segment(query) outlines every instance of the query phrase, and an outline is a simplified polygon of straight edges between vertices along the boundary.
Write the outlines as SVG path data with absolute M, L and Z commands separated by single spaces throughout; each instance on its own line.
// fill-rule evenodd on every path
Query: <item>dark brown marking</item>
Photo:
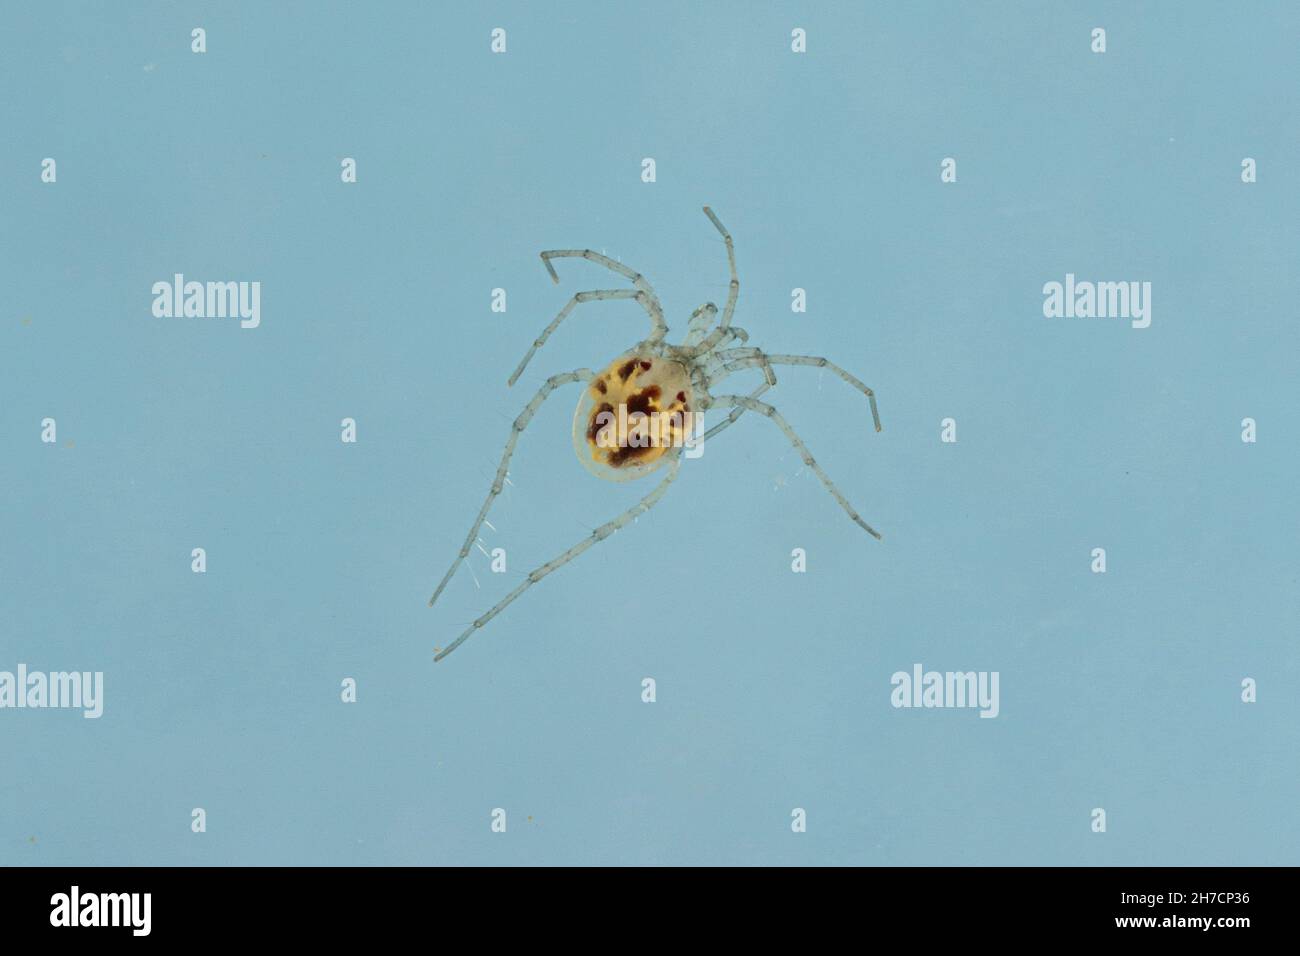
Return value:
M 629 445 L 617 447 L 611 450 L 607 462 L 613 467 L 617 468 L 632 462 L 636 459 L 644 456 L 657 449 L 652 445 L 648 445 L 641 447 L 635 447 Z
M 607 393 L 607 386 L 603 378 L 598 378 L 595 382 L 594 386 L 599 393 L 603 395 Z
M 630 359 L 617 370 L 621 381 L 626 382 L 633 372 L 637 364 L 636 359 Z
M 638 412 L 648 415 L 657 409 L 656 403 L 661 393 L 659 386 L 652 385 L 628 397 L 626 404 L 628 417 Z
M 598 435 L 603 428 L 609 427 L 608 423 L 602 425 L 599 420 L 602 413 L 614 413 L 614 407 L 608 403 L 602 403 L 596 411 L 592 414 L 587 432 L 587 438 L 590 443 L 596 444 Z
M 686 402 L 686 396 L 683 391 L 679 391 L 676 396 L 676 400 L 679 402 Z
M 640 363 L 641 368 L 643 371 L 647 371 L 651 369 L 652 365 L 650 361 L 646 360 L 642 360 Z

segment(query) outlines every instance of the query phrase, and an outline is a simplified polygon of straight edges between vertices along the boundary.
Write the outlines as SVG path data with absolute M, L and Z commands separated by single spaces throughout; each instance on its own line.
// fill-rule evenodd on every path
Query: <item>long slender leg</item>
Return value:
M 716 354 L 724 361 L 722 367 L 727 373 L 750 367 L 761 367 L 765 365 L 785 365 L 819 367 L 828 369 L 865 395 L 869 402 L 875 429 L 878 433 L 882 428 L 873 390 L 843 368 L 822 357 L 775 354 L 762 354 L 761 358 L 751 355 L 747 349 L 730 349 Z M 723 374 L 712 381 L 720 381 L 727 376 Z
M 595 529 L 589 536 L 560 555 L 531 571 L 521 583 L 496 605 L 477 620 L 449 645 L 436 654 L 434 661 L 440 661 L 458 647 L 476 631 L 483 627 L 532 585 L 626 525 L 629 521 L 645 512 L 661 499 L 676 476 L 680 465 L 680 454 L 671 459 L 668 473 L 659 485 L 637 503 L 619 516 Z
M 723 316 L 719 324 L 719 330 L 725 331 L 729 327 L 733 317 L 739 293 L 739 284 L 734 249 L 734 244 L 730 234 L 710 207 L 706 206 L 702 209 L 722 236 L 727 250 L 730 274 L 729 290 L 727 302 L 724 308 Z
M 693 354 L 697 355 L 713 349 L 727 332 L 733 317 L 739 293 L 739 283 L 732 237 L 710 207 L 706 206 L 702 209 L 722 236 L 726 247 L 730 273 L 730 279 L 728 296 L 721 320 L 716 328 L 704 340 L 694 347 Z
M 823 484 L 854 522 L 879 540 L 882 536 L 863 520 L 858 513 L 837 488 L 829 477 L 815 460 L 807 447 L 789 424 L 772 405 L 757 400 L 750 397 L 729 395 L 716 397 L 716 403 L 741 407 L 763 414 L 777 424 L 800 454 L 805 465 L 815 472 Z
M 641 274 L 621 263 L 602 254 L 589 249 L 582 250 L 553 250 L 543 251 L 540 255 L 548 272 L 555 283 L 559 284 L 559 277 L 551 261 L 555 258 L 583 258 L 602 266 L 630 280 L 635 288 L 645 294 L 644 300 L 640 300 L 651 320 L 652 330 L 649 341 L 657 342 L 666 336 L 668 329 L 659 299 L 647 280 Z
M 439 584 L 429 601 L 429 606 L 433 606 L 455 572 L 461 564 L 475 541 L 493 502 L 503 488 L 509 463 L 519 436 L 529 423 L 537 409 L 555 388 L 574 381 L 588 382 L 595 374 L 589 369 L 584 368 L 570 372 L 554 375 L 545 382 L 515 420 L 491 488 L 457 556 Z
M 508 386 L 513 386 L 539 348 L 543 346 L 549 337 L 578 304 L 590 301 L 622 300 L 629 299 L 643 300 L 645 294 L 638 290 L 625 289 L 621 290 L 595 290 L 580 292 L 574 295 L 533 343 L 508 380 Z

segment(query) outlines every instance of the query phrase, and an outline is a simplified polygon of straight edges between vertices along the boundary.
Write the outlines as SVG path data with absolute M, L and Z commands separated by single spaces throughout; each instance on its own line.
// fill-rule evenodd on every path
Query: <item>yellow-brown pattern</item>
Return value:
M 680 363 L 655 357 L 623 356 L 616 360 L 587 386 L 593 403 L 586 430 L 587 446 L 593 460 L 617 469 L 633 465 L 644 467 L 655 463 L 669 448 L 682 445 L 690 431 L 691 393 L 688 373 Z M 625 435 L 619 436 L 620 407 L 626 424 Z

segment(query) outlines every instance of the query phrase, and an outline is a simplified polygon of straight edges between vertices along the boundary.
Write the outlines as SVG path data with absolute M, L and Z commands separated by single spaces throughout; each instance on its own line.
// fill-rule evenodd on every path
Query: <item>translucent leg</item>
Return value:
M 548 338 L 577 305 L 589 301 L 600 301 L 624 299 L 632 299 L 643 300 L 644 294 L 640 290 L 595 290 L 576 293 L 537 338 L 522 359 L 508 381 L 508 386 L 513 386 L 539 348 L 543 346 Z
M 644 299 L 640 300 L 651 320 L 652 329 L 649 341 L 659 342 L 666 336 L 668 329 L 658 297 L 649 283 L 641 274 L 621 263 L 602 254 L 589 249 L 582 250 L 553 250 L 543 251 L 540 255 L 547 270 L 554 282 L 558 284 L 559 278 L 551 260 L 558 258 L 582 258 L 602 266 L 630 280 L 635 288 L 644 294 Z
M 715 401 L 719 404 L 736 406 L 757 412 L 769 418 L 778 425 L 802 457 L 803 463 L 812 470 L 853 521 L 874 537 L 880 539 L 881 535 L 863 520 L 856 510 L 841 493 L 814 458 L 808 448 L 789 424 L 772 405 L 757 400 L 751 397 L 734 396 L 718 396 Z
M 882 431 L 874 392 L 857 378 L 839 366 L 822 357 L 762 353 L 758 356 L 751 355 L 749 349 L 730 349 L 716 354 L 722 362 L 722 369 L 727 373 L 747 368 L 775 365 L 805 366 L 826 368 L 863 393 L 868 399 L 876 432 Z M 726 378 L 726 373 L 713 379 L 717 383 Z
M 433 606 L 453 575 L 468 554 L 477 537 L 492 504 L 503 488 L 509 464 L 519 436 L 528 425 L 537 409 L 555 388 L 574 381 L 588 382 L 595 373 L 585 368 L 552 376 L 541 387 L 514 422 L 491 488 L 457 556 L 439 584 L 429 601 L 429 606 Z
M 710 207 L 706 206 L 702 209 L 722 236 L 726 247 L 730 273 L 730 279 L 728 296 L 722 317 L 717 327 L 704 340 L 694 347 L 692 354 L 702 354 L 716 347 L 727 331 L 733 318 L 739 292 L 739 283 L 732 237 Z
M 770 364 L 763 361 L 764 353 L 756 347 L 730 349 L 726 352 L 715 352 L 710 358 L 710 362 L 723 362 L 715 368 L 711 367 L 706 380 L 710 387 L 728 377 L 734 369 L 729 369 L 723 356 L 730 355 L 735 356 L 732 361 L 738 361 L 742 355 L 748 360 L 752 358 L 752 363 L 744 367 L 760 367 L 763 371 L 765 381 L 750 393 L 749 398 L 755 399 L 777 384 L 775 373 Z M 743 406 L 735 406 L 725 419 L 705 432 L 703 440 L 707 440 L 728 427 L 741 417 L 747 409 Z M 744 331 L 734 328 L 728 331 Z
M 532 585 L 626 525 L 629 521 L 645 512 L 661 499 L 676 476 L 680 465 L 680 454 L 671 459 L 668 473 L 659 485 L 632 507 L 614 519 L 599 527 L 587 537 L 560 555 L 530 572 L 524 580 L 502 600 L 477 620 L 449 645 L 435 655 L 435 661 L 441 661 L 510 604 Z

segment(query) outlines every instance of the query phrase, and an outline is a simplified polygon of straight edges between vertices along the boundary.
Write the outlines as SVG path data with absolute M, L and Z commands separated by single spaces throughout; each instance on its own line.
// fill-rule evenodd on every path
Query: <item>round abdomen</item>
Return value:
M 689 373 L 681 363 L 651 355 L 622 355 L 588 383 L 576 410 L 573 428 L 574 450 L 588 471 L 606 480 L 623 481 L 644 476 L 675 456 L 690 435 L 693 422 Z

